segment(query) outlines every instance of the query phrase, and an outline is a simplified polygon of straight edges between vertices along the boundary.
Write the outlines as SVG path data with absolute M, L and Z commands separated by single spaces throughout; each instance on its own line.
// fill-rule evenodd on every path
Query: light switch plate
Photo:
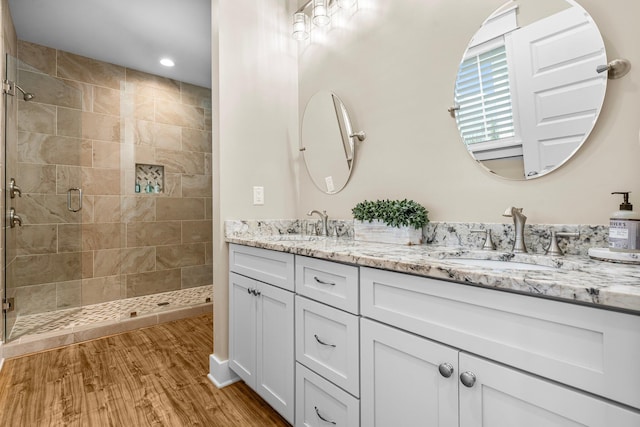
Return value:
M 264 187 L 260 186 L 254 186 L 253 189 L 253 205 L 264 205 Z

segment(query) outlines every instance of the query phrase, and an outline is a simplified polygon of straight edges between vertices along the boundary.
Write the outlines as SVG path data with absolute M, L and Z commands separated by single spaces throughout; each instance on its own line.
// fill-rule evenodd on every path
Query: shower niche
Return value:
M 135 175 L 136 179 L 135 184 L 135 192 L 142 194 L 155 194 L 164 193 L 164 166 L 160 165 L 144 164 L 136 164 L 135 171 L 136 171 Z

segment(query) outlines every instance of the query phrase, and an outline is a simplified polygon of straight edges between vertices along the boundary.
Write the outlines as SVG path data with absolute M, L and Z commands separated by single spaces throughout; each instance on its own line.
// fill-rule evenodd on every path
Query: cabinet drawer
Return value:
M 627 314 L 427 278 L 361 267 L 361 308 L 363 315 L 447 344 L 634 407 L 640 408 L 640 356 L 640 317 Z
M 359 397 L 359 321 L 358 317 L 345 312 L 296 295 L 295 308 L 296 338 L 295 342 L 296 350 L 296 360 L 354 395 Z
M 325 427 L 330 425 L 350 427 L 358 427 L 360 423 L 359 415 L 360 407 L 358 400 L 297 362 L 296 367 L 296 426 L 315 427 Z
M 349 312 L 355 314 L 359 314 L 359 291 L 358 281 L 359 271 L 358 267 L 306 257 L 296 256 L 296 293 Z
M 292 254 L 234 244 L 229 244 L 229 270 L 233 272 L 283 288 L 292 291 L 294 290 L 294 255 Z

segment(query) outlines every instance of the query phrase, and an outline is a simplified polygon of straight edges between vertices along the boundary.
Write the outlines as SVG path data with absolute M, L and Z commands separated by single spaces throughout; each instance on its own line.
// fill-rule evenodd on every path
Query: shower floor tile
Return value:
M 18 316 L 7 341 L 14 340 L 27 335 L 49 333 L 105 321 L 116 321 L 141 315 L 172 310 L 181 307 L 187 307 L 200 304 L 211 301 L 213 293 L 213 286 L 209 285 L 162 293 L 125 299 L 79 307 L 29 315 Z

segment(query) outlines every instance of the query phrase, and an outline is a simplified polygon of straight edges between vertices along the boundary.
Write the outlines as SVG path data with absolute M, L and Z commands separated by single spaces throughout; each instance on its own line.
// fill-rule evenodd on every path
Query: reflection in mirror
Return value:
M 341 191 L 349 180 L 355 159 L 355 138 L 362 139 L 353 132 L 351 123 L 346 108 L 337 95 L 328 91 L 320 91 L 312 96 L 306 106 L 302 120 L 301 147 L 308 172 L 313 182 L 319 189 L 328 194 L 333 194 Z
M 534 2 L 521 0 L 507 2 L 489 17 L 473 37 L 462 59 L 457 76 L 454 95 L 456 120 L 461 137 L 472 157 L 493 173 L 510 179 L 529 179 L 543 176 L 564 164 L 582 145 L 594 127 L 603 103 L 607 80 L 606 73 L 597 73 L 598 66 L 607 64 L 604 44 L 598 29 L 590 15 L 573 0 L 538 0 Z

